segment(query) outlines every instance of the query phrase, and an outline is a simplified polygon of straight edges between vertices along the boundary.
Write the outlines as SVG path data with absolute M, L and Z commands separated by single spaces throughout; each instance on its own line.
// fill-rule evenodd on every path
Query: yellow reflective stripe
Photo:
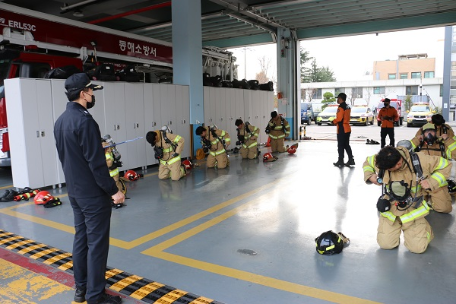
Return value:
M 375 166 L 375 162 L 374 164 L 375 156 L 376 155 L 373 155 L 367 158 L 368 162 L 371 166 L 373 169 Z
M 178 156 L 175 157 L 167 161 L 161 160 L 160 161 L 161 164 L 166 165 L 166 164 L 170 165 L 176 162 L 176 161 L 180 160 L 180 157 Z
M 415 150 L 417 146 L 411 141 L 410 142 L 412 146 L 413 150 Z
M 227 150 L 223 149 L 222 150 L 214 152 L 212 151 L 210 151 L 210 155 L 215 156 L 225 153 L 226 151 Z
M 325 251 L 327 251 L 335 248 L 335 245 L 332 245 L 327 247 L 326 246 Z
M 363 172 L 370 172 L 375 173 L 374 166 L 374 162 L 375 156 L 370 156 L 366 159 L 368 163 L 368 165 L 363 166 Z
M 247 147 L 250 148 L 251 148 L 258 145 L 258 144 L 259 143 L 255 142 L 251 144 Z
M 441 157 L 440 156 L 440 160 L 439 165 L 433 170 L 439 170 L 444 168 L 448 166 L 448 161 L 445 159 Z
M 230 142 L 232 140 L 230 138 L 226 138 L 225 141 L 226 142 Z
M 413 193 L 416 193 L 420 191 L 422 187 L 420 187 L 422 186 L 418 184 L 417 186 L 413 186 L 411 189 L 412 194 Z
M 431 179 L 432 178 L 438 182 L 440 188 L 441 187 L 448 185 L 448 184 L 444 175 L 439 172 L 435 172 L 431 175 Z
M 285 128 L 288 130 L 290 130 L 290 125 L 287 125 Z
M 180 134 L 179 136 L 178 134 L 174 140 L 175 143 L 177 143 L 181 138 Z
M 213 145 L 216 145 L 219 141 L 220 140 L 216 139 L 210 143 Z
M 105 153 L 106 160 L 110 160 L 113 159 L 112 154 L 110 153 Z
M 389 211 L 380 213 L 382 216 L 388 219 L 393 222 L 395 221 L 396 217 L 394 214 Z
M 399 217 L 401 218 L 402 223 L 407 223 L 425 215 L 429 214 L 429 211 L 430 209 L 426 202 L 426 201 L 423 200 L 422 205 L 421 207 Z
M 446 152 L 447 156 L 447 159 L 451 159 L 451 155 L 452 153 L 456 148 L 456 142 L 452 143 L 452 144 L 448 146 L 447 153 Z
M 281 134 L 283 135 L 280 135 L 277 137 L 278 139 L 286 137 L 285 136 L 285 134 Z
M 274 135 L 269 134 L 269 137 L 272 139 L 278 139 L 278 137 L 276 136 L 272 136 Z
M 112 170 L 109 172 L 111 177 L 113 177 L 119 174 L 119 169 L 117 168 L 113 170 Z
M 163 153 L 168 153 L 172 151 L 172 148 L 170 147 L 166 149 L 163 149 Z
M 276 126 L 275 125 L 274 130 L 282 130 L 282 126 Z

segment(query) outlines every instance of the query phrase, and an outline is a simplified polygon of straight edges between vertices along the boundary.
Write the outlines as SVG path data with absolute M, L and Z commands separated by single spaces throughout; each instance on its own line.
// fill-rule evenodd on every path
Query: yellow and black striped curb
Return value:
M 107 267 L 106 275 L 107 285 L 110 289 L 146 303 L 177 304 L 224 304 L 208 298 L 203 297 L 156 282 L 123 271 L 115 268 Z M 0 229 L 0 246 L 8 250 L 21 254 L 35 260 L 42 261 L 43 263 L 66 272 L 73 273 L 72 254 L 23 237 Z

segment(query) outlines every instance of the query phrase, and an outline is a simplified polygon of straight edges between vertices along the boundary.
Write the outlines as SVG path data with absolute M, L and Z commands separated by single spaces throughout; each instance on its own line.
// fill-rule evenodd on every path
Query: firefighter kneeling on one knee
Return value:
M 163 130 L 149 131 L 146 136 L 146 139 L 154 149 L 156 159 L 159 160 L 159 171 L 158 175 L 159 179 L 166 179 L 171 178 L 174 182 L 186 175 L 186 169 L 181 163 L 181 159 L 180 155 L 184 147 L 184 138 L 179 135 L 172 134 L 172 133 L 166 126 L 161 129 Z
M 271 113 L 271 118 L 266 127 L 265 131 L 268 135 L 270 139 L 271 152 L 278 152 L 282 153 L 286 151 L 286 148 L 284 144 L 284 139 L 289 136 L 290 132 L 290 127 L 286 119 L 284 119 L 280 114 L 279 116 L 276 110 Z
M 382 186 L 382 194 L 377 202 L 377 208 L 380 213 L 377 237 L 377 242 L 382 249 L 393 249 L 399 245 L 401 230 L 404 234 L 404 244 L 412 253 L 421 253 L 425 251 L 433 237 L 432 228 L 424 217 L 428 215 L 431 208 L 424 198 L 427 192 L 437 191 L 447 185 L 447 179 L 450 173 L 452 164 L 442 157 L 419 154 L 413 152 L 409 141 L 400 141 L 397 148 L 389 146 L 382 148 L 378 154 L 368 157 L 363 165 L 364 179 L 367 184 L 374 184 Z
M 206 127 L 200 126 L 196 129 L 196 135 L 200 136 L 202 142 L 203 150 L 208 153 L 206 164 L 208 168 L 216 167 L 220 169 L 226 168 L 229 164 L 226 148 L 230 145 L 231 140 L 228 132 L 210 126 Z
M 119 167 L 122 167 L 122 163 L 120 160 L 120 154 L 114 146 L 106 148 L 105 147 L 112 145 L 111 142 L 106 140 L 106 137 L 111 137 L 108 135 L 102 138 L 102 145 L 105 149 L 105 153 L 106 161 L 109 171 L 110 175 L 114 180 L 119 191 L 126 195 L 127 191 L 126 185 L 122 179 L 120 179 L 119 171 Z
M 242 119 L 238 119 L 234 122 L 237 128 L 237 134 L 238 140 L 235 145 L 241 145 L 240 152 L 242 158 L 244 159 L 246 158 L 253 159 L 257 158 L 259 154 L 258 151 L 258 144 L 257 140 L 259 135 L 259 128 L 253 126 L 248 122 L 243 123 Z

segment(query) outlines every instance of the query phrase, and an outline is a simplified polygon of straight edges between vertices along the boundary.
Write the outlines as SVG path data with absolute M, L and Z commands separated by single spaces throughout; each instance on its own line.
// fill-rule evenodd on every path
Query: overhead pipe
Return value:
M 81 6 L 84 6 L 91 3 L 98 1 L 99 0 L 86 0 L 81 2 L 69 5 L 65 5 L 62 7 L 60 7 L 61 11 L 61 14 L 65 13 L 75 8 L 77 8 Z
M 146 7 L 134 10 L 119 14 L 95 20 L 88 22 L 90 24 L 96 24 L 111 20 L 116 19 L 135 14 L 141 13 L 143 12 L 161 8 L 171 6 L 171 1 L 170 1 L 159 4 L 153 5 Z

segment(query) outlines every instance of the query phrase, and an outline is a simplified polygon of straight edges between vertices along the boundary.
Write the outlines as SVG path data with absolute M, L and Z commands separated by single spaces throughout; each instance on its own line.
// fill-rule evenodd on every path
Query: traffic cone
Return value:
M 270 147 L 270 141 L 271 139 L 268 135 L 268 139 L 266 144 L 265 147 Z

